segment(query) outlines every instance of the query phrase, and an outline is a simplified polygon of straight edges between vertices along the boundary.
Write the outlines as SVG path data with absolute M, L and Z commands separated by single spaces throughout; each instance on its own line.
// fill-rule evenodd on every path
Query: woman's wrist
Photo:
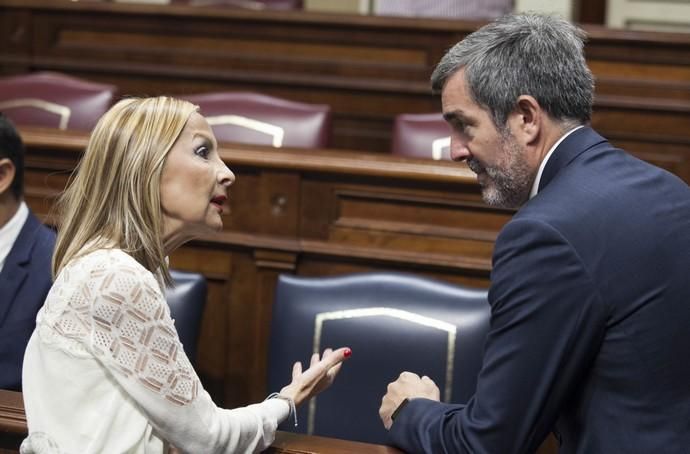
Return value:
M 283 387 L 279 392 L 280 395 L 286 397 L 290 399 L 294 402 L 296 406 L 300 405 L 303 399 L 299 399 L 299 391 L 296 384 L 293 380 L 293 382 Z
M 280 393 L 274 392 L 268 396 L 265 400 L 274 399 L 279 399 L 283 400 L 287 403 L 289 408 L 288 419 L 289 419 L 291 415 L 294 421 L 294 426 L 296 427 L 298 426 L 297 415 L 296 407 L 294 399 L 288 396 L 284 395 Z

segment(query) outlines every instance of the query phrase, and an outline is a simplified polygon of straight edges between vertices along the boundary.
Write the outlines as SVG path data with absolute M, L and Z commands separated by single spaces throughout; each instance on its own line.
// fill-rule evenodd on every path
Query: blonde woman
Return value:
M 55 282 L 37 318 L 37 326 L 26 350 L 23 373 L 24 399 L 30 436 L 22 443 L 22 453 L 166 453 L 171 445 L 188 453 L 257 452 L 271 445 L 277 425 L 293 412 L 295 407 L 331 384 L 344 359 L 350 355 L 350 349 L 326 350 L 321 358 L 314 354 L 309 368 L 303 372 L 300 363 L 295 363 L 292 382 L 281 390 L 277 398 L 234 410 L 217 408 L 201 384 L 183 350 L 164 298 L 163 285 L 170 280 L 166 258 L 178 246 L 207 232 L 221 229 L 227 190 L 236 178 L 218 156 L 216 140 L 208 124 L 191 103 L 167 97 L 121 100 L 102 117 L 92 133 L 88 147 L 60 203 L 62 224 L 59 230 L 53 264 Z

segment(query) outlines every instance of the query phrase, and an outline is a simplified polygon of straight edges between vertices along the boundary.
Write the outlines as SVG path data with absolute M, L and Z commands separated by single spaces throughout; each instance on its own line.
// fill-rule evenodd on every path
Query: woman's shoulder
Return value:
M 70 265 L 83 265 L 87 264 L 91 266 L 98 265 L 105 263 L 118 267 L 137 268 L 141 271 L 146 271 L 144 267 L 136 261 L 136 259 L 123 250 L 118 248 L 98 248 L 93 250 L 89 250 L 80 254 L 70 262 Z
M 99 248 L 79 255 L 70 261 L 61 272 L 68 281 L 78 281 L 87 280 L 92 282 L 103 281 L 107 283 L 111 281 L 125 281 L 129 286 L 141 283 L 157 286 L 157 281 L 154 275 L 129 254 L 121 249 L 117 248 Z

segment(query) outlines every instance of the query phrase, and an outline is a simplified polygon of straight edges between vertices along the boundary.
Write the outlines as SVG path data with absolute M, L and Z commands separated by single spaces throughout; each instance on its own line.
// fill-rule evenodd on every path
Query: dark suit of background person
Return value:
M 5 260 L 0 273 L 0 389 L 21 390 L 21 378 L 24 350 L 35 326 L 36 315 L 43 303 L 52 283 L 50 265 L 55 242 L 55 233 L 43 224 L 24 206 L 28 214 Z M 20 207 L 23 203 L 23 144 L 11 123 L 0 114 L 0 235 L 7 235 L 5 228 L 13 217 L 21 213 Z
M 561 443 L 560 453 L 595 454 L 690 453 L 690 187 L 679 178 L 615 148 L 586 125 L 573 131 L 557 146 L 544 167 L 536 195 L 526 201 L 499 234 L 495 246 L 489 298 L 492 316 L 476 392 L 466 405 L 441 403 L 410 392 L 408 404 L 401 406 L 389 429 L 392 443 L 408 452 L 494 454 L 533 453 L 552 429 Z M 403 376 L 391 385 L 382 403 L 382 419 L 387 400 Z M 411 383 L 425 383 L 416 378 Z

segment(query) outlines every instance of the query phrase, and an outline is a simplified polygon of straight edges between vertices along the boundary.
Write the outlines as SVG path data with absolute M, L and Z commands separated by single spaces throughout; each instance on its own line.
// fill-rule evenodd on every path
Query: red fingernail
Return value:
M 346 348 L 344 352 L 344 357 L 346 357 L 346 358 L 351 356 L 352 352 L 350 348 Z

